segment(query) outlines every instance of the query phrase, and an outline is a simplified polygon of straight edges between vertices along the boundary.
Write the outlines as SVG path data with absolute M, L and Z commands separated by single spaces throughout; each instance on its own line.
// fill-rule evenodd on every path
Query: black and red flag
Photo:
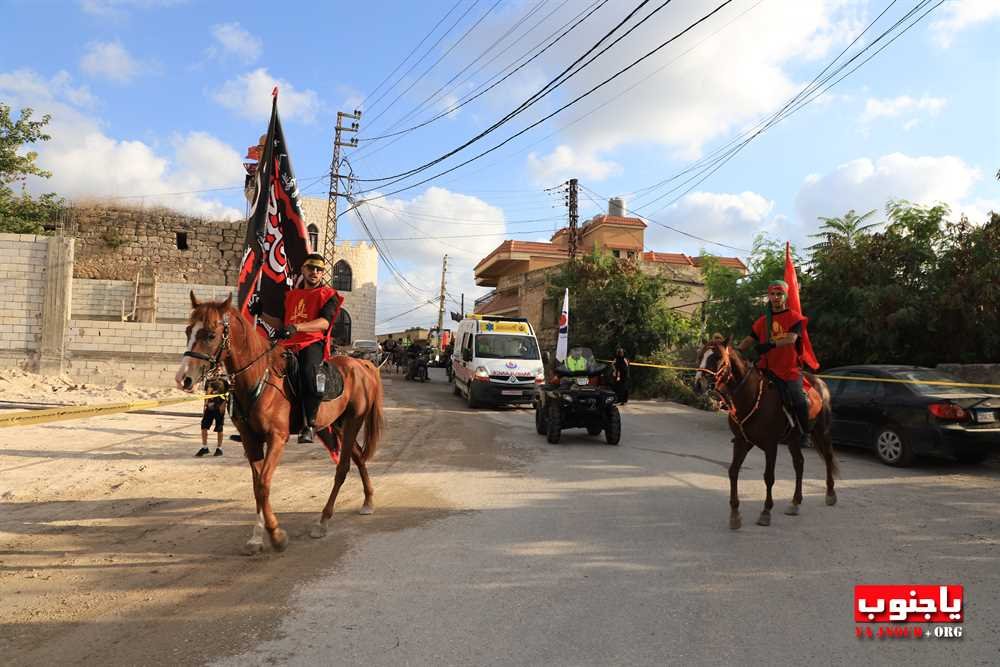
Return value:
M 299 274 L 305 257 L 310 251 L 308 234 L 299 203 L 299 193 L 277 109 L 277 87 L 273 92 L 272 111 L 265 143 L 257 167 L 250 176 L 255 181 L 247 225 L 245 248 L 240 267 L 238 286 L 239 309 L 249 322 L 254 320 L 249 311 L 250 303 L 260 300 L 261 312 L 284 321 L 284 297 Z

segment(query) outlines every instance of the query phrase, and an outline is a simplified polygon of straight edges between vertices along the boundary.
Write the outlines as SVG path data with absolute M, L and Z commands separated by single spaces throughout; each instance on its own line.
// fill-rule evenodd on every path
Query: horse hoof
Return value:
M 271 544 L 275 551 L 282 552 L 287 548 L 288 542 L 288 537 L 285 531 L 280 528 L 276 528 L 270 535 Z
M 836 493 L 831 493 L 826 496 L 826 505 L 831 506 L 835 505 L 837 501 Z
M 741 516 L 731 516 L 729 522 L 729 529 L 736 530 L 741 528 Z
M 783 513 L 790 516 L 795 516 L 799 515 L 799 505 L 795 504 L 790 504 Z
M 361 509 L 359 510 L 359 514 L 365 516 L 374 514 L 374 508 L 370 505 L 363 505 Z
M 244 547 L 244 551 L 245 555 L 256 555 L 260 553 L 264 550 L 263 542 L 259 541 L 248 541 Z
M 316 539 L 326 537 L 328 531 L 326 524 L 322 523 L 318 523 L 314 525 L 310 531 L 310 537 Z
M 769 512 L 762 512 L 756 523 L 757 525 L 762 526 L 769 526 L 771 522 L 771 516 Z

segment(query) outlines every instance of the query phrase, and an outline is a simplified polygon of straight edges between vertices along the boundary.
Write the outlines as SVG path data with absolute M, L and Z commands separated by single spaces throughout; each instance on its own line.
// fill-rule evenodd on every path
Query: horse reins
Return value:
M 741 419 L 736 406 L 735 393 L 739 391 L 750 376 L 750 371 L 745 373 L 735 388 L 730 390 L 727 385 L 733 378 L 732 364 L 727 357 L 718 370 L 714 372 L 716 377 L 715 389 L 724 396 L 723 389 L 728 393 L 730 406 L 729 417 L 737 426 L 744 441 L 753 448 L 754 444 L 747 436 L 744 429 L 744 424 L 750 420 L 759 409 L 764 392 L 765 379 L 762 373 L 760 375 L 755 402 L 749 413 Z

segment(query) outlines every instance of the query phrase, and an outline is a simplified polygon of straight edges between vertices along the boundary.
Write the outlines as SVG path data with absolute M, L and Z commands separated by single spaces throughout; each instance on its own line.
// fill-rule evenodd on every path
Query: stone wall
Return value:
M 29 235 L 0 234 L 0 283 L 4 288 L 4 297 L 0 302 L 0 367 L 25 367 L 36 362 L 41 337 L 43 304 L 45 295 L 45 276 L 48 251 L 48 237 Z
M 344 299 L 343 307 L 350 315 L 352 322 L 352 340 L 375 340 L 375 320 L 377 281 L 377 253 L 371 244 L 363 242 L 351 243 L 337 243 L 335 261 L 345 260 L 351 267 L 353 279 L 351 291 L 340 291 Z
M 68 210 L 55 233 L 76 239 L 74 278 L 134 281 L 139 271 L 153 271 L 160 282 L 235 285 L 238 274 L 238 266 L 245 238 L 245 221 L 221 221 L 196 218 L 161 208 L 150 209 L 108 206 L 78 206 Z

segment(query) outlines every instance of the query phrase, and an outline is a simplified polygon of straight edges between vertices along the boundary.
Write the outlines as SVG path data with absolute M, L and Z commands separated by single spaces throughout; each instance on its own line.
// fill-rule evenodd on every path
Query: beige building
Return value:
M 495 289 L 475 302 L 475 313 L 482 314 L 526 317 L 533 325 L 543 346 L 552 344 L 561 302 L 547 297 L 548 277 L 553 268 L 569 260 L 569 229 L 563 227 L 552 236 L 550 242 L 533 242 L 506 240 L 477 264 L 474 270 L 477 285 Z M 583 224 L 578 230 L 578 253 L 586 254 L 596 249 L 622 259 L 638 261 L 644 270 L 664 274 L 674 283 L 686 289 L 668 299 L 668 306 L 695 316 L 705 298 L 705 288 L 700 269 L 701 259 L 680 253 L 664 253 L 646 249 L 644 241 L 645 223 L 639 218 L 623 216 L 624 205 L 618 198 L 609 201 L 609 214 L 596 216 Z M 745 274 L 748 269 L 738 257 L 719 257 L 721 263 Z
M 366 242 L 337 242 L 335 256 L 326 258 L 331 262 L 331 274 L 332 284 L 345 299 L 335 334 L 337 340 L 374 340 L 377 284 L 378 256 L 374 246 Z M 300 204 L 312 245 L 321 253 L 325 237 L 327 206 L 327 199 L 300 198 Z

